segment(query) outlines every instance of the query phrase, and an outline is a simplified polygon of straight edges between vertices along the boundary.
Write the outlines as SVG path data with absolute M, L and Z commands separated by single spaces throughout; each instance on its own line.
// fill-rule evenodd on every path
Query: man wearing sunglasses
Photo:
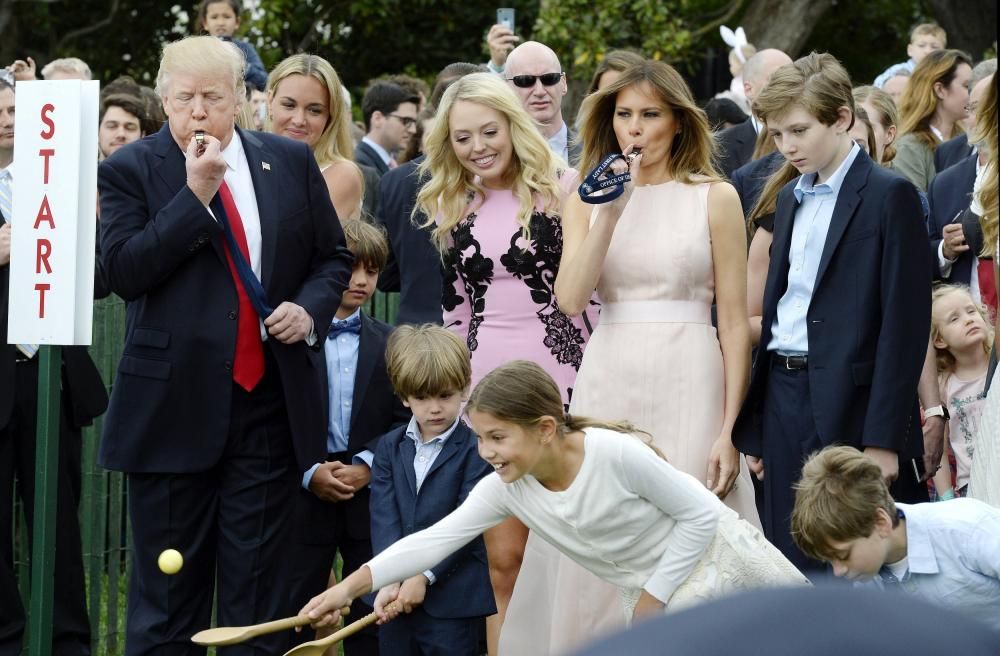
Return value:
M 528 41 L 513 49 L 508 57 L 504 69 L 504 75 L 521 100 L 525 109 L 536 121 L 542 134 L 547 140 L 553 151 L 573 167 L 578 161 L 580 148 L 575 139 L 576 135 L 563 120 L 561 102 L 568 89 L 566 79 L 557 56 L 550 48 L 539 42 Z

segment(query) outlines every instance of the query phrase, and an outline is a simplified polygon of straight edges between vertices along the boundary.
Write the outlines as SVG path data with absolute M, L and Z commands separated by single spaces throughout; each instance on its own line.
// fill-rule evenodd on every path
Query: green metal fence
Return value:
M 82 465 L 82 485 L 80 511 L 84 565 L 86 572 L 88 606 L 92 629 L 92 653 L 104 656 L 116 656 L 124 651 L 125 599 L 130 564 L 127 558 L 129 535 L 126 507 L 125 477 L 120 473 L 106 471 L 95 463 L 103 420 L 99 418 L 83 432 Z M 110 391 L 123 345 L 125 318 L 125 302 L 113 296 L 95 303 L 93 345 L 89 350 Z M 15 565 L 25 609 L 30 608 L 29 599 L 31 562 L 27 527 L 17 501 L 15 515 Z M 377 292 L 365 308 L 369 315 L 393 324 L 398 313 L 398 295 Z

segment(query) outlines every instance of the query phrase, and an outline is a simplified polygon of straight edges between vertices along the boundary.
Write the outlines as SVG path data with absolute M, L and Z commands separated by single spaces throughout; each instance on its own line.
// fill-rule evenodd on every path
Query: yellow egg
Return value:
M 165 549 L 160 555 L 158 559 L 158 565 L 160 570 L 165 574 L 172 575 L 180 571 L 183 565 L 183 558 L 180 552 L 174 549 Z

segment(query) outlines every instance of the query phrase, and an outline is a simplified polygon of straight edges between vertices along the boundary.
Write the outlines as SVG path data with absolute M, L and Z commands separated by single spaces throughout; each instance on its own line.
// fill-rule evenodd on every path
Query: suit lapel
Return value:
M 373 331 L 372 320 L 362 312 L 360 316 L 361 322 L 358 356 L 355 375 L 355 382 L 353 390 L 353 404 L 354 410 L 352 414 L 350 431 L 352 435 L 362 407 L 376 361 L 379 361 L 376 341 Z
M 838 194 L 817 272 L 814 285 L 814 290 L 818 288 L 835 251 L 841 240 L 861 200 L 860 192 L 867 183 L 867 178 L 873 164 L 864 152 L 859 152 L 854 162 L 846 174 Z
M 414 461 L 416 453 L 416 449 L 412 439 L 405 434 L 405 429 L 397 451 L 397 457 L 401 460 L 399 469 L 403 471 L 410 487 L 411 496 L 416 497 L 417 491 L 414 467 Z
M 277 243 L 278 216 L 277 207 L 279 190 L 275 175 L 271 170 L 274 160 L 266 146 L 252 133 L 236 128 L 242 141 L 256 197 L 261 228 L 262 241 L 261 246 L 261 282 L 266 290 L 272 277 Z
M 778 301 L 786 286 L 789 268 L 789 261 L 790 243 L 796 212 L 800 204 L 795 198 L 794 194 L 788 193 L 791 201 L 782 205 L 780 195 L 775 217 L 773 239 L 771 251 L 771 264 L 768 270 L 763 307 L 766 315 L 773 315 Z M 763 327 L 769 331 L 770 322 Z M 768 316 L 764 316 L 765 323 Z

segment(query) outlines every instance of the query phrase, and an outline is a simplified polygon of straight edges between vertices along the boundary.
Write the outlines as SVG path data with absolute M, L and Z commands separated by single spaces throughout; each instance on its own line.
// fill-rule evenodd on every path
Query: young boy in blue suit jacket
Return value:
M 345 291 L 324 344 L 329 403 L 325 461 L 315 464 L 304 472 L 295 508 L 293 543 L 289 575 L 292 592 L 290 606 L 296 608 L 326 587 L 338 551 L 347 572 L 359 567 L 372 557 L 368 494 L 372 451 L 380 435 L 409 421 L 410 415 L 395 394 L 386 373 L 385 350 L 392 327 L 364 314 L 362 307 L 375 291 L 379 272 L 384 268 L 388 253 L 388 245 L 382 230 L 358 220 L 349 220 L 342 224 L 347 246 L 355 258 L 350 284 Z M 346 656 L 379 656 L 375 626 L 347 639 L 344 644 Z M 353 617 L 362 617 L 373 609 L 358 598 L 352 605 Z M 311 631 L 291 634 L 293 644 L 312 638 Z
M 476 435 L 460 418 L 462 403 L 472 381 L 468 348 L 455 334 L 439 326 L 428 324 L 419 327 L 401 326 L 390 337 L 386 358 L 389 378 L 400 399 L 414 414 L 408 425 L 396 429 L 381 438 L 375 450 L 370 487 L 371 530 L 373 551 L 377 554 L 401 538 L 436 523 L 463 502 L 476 483 L 492 470 L 479 455 Z M 408 580 L 380 589 L 375 601 L 376 608 L 396 599 L 406 613 L 379 628 L 379 643 L 382 654 L 422 656 L 476 656 L 484 618 L 496 612 L 483 539 L 479 537 L 432 569 Z

